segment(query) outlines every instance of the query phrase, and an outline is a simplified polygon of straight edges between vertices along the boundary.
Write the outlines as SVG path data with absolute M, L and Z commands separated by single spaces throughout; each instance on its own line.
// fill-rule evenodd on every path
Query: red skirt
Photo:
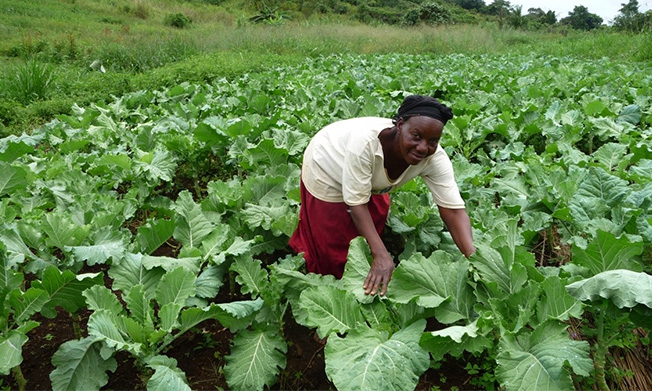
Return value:
M 290 239 L 289 244 L 292 249 L 298 253 L 303 252 L 308 271 L 324 275 L 330 274 L 339 279 L 342 275 L 347 258 L 350 241 L 360 235 L 350 215 L 349 208 L 344 202 L 336 203 L 322 201 L 314 197 L 305 187 L 302 180 L 300 189 L 301 201 L 298 227 Z M 372 195 L 368 205 L 369 211 L 379 235 L 381 234 L 386 222 L 390 206 L 389 194 Z

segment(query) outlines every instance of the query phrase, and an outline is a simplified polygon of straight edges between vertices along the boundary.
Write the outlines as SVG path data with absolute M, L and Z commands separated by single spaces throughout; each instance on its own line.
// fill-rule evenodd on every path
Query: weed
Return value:
M 21 64 L 17 65 L 11 70 L 8 78 L 5 82 L 4 89 L 7 98 L 15 100 L 25 105 L 29 104 L 36 101 L 47 99 L 52 92 L 54 86 L 55 76 L 55 68 L 50 64 L 41 62 L 33 58 Z

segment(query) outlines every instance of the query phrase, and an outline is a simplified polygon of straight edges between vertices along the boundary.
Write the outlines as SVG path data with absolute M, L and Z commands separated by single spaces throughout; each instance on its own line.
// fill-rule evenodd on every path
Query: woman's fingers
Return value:
M 379 276 L 371 272 L 370 272 L 365 281 L 363 285 L 363 289 L 365 289 L 365 294 L 375 295 L 381 287 L 380 294 L 381 296 L 385 294 L 387 290 L 388 283 L 391 278 L 391 274 L 385 273 Z

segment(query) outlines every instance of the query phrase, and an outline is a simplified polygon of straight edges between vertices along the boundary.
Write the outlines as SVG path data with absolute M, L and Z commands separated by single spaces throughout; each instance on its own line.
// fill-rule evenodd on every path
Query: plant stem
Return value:
M 74 313 L 76 314 L 71 314 L 72 324 L 73 329 L 75 337 L 78 339 L 82 339 L 81 321 L 80 316 L 78 313 Z
M 599 313 L 596 319 L 597 333 L 597 339 L 594 348 L 593 357 L 596 381 L 599 391 L 609 391 L 609 388 L 606 382 L 605 372 L 606 358 L 606 354 L 608 347 L 608 343 L 604 339 L 604 334 L 605 308 L 598 308 Z
M 19 391 L 24 391 L 26 390 L 27 380 L 25 379 L 21 369 L 20 365 L 18 365 L 11 369 L 11 371 L 13 375 L 13 377 L 16 382 L 18 386 Z

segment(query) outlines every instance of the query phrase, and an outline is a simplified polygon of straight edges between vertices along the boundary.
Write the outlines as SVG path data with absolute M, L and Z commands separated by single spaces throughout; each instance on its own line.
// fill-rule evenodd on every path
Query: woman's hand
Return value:
M 380 287 L 380 294 L 381 296 L 385 294 L 395 268 L 394 262 L 389 253 L 385 252 L 385 254 L 381 254 L 381 256 L 374 257 L 369 274 L 365 280 L 363 287 L 365 290 L 365 294 L 375 295 Z
M 380 295 L 385 295 L 388 285 L 395 267 L 392 257 L 387 250 L 374 225 L 367 204 L 362 205 L 350 206 L 351 217 L 359 232 L 367 241 L 374 259 L 372 263 L 370 271 L 363 285 L 363 289 L 365 289 L 365 294 L 375 295 L 380 288 Z

